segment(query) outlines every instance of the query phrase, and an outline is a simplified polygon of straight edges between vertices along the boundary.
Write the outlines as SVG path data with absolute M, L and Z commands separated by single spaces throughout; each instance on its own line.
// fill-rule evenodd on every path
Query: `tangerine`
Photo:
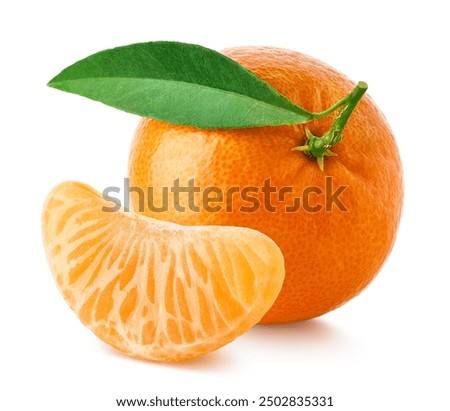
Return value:
M 142 119 L 135 135 L 129 158 L 130 185 L 140 188 L 146 196 L 145 201 L 133 194 L 132 201 L 135 210 L 148 216 L 185 225 L 227 225 L 249 227 L 265 233 L 279 245 L 285 258 L 286 278 L 278 298 L 261 323 L 284 323 L 314 318 L 338 307 L 362 291 L 375 277 L 392 249 L 400 219 L 403 195 L 402 167 L 394 136 L 385 118 L 370 97 L 364 96 L 348 121 L 342 142 L 333 147 L 334 157 L 326 157 L 324 173 L 314 159 L 292 149 L 308 142 L 308 132 L 320 137 L 329 130 L 336 118 L 336 113 L 304 125 L 234 129 L 217 129 L 207 130 L 174 125 L 146 118 Z M 296 104 L 312 112 L 323 112 L 350 92 L 355 86 L 347 77 L 319 60 L 293 51 L 267 47 L 241 47 L 223 51 L 226 55 L 250 70 Z M 192 186 L 195 181 L 194 204 L 188 199 L 179 205 L 180 191 L 174 190 L 174 183 L 185 189 Z

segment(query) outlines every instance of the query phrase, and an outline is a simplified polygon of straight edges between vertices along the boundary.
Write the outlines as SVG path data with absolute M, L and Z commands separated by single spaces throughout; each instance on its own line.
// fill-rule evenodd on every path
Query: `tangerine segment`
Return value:
M 44 206 L 42 227 L 44 243 L 50 267 L 59 288 L 68 303 L 83 323 L 105 342 L 128 355 L 155 361 L 178 361 L 196 357 L 214 350 L 230 342 L 260 321 L 276 299 L 284 281 L 284 259 L 278 246 L 266 235 L 248 228 L 219 226 L 183 226 L 127 212 L 104 212 L 101 207 L 112 207 L 94 189 L 82 183 L 64 182 L 53 189 Z

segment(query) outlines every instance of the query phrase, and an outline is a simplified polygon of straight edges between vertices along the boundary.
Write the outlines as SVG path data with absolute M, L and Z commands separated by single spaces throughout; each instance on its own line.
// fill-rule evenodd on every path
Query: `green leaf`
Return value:
M 128 112 L 176 124 L 190 125 L 202 128 L 235 128 L 304 123 L 312 119 L 311 113 L 297 106 L 251 72 L 227 57 L 215 51 L 201 46 L 175 42 L 150 42 L 130 45 L 107 50 L 92 55 L 68 67 L 50 81 L 48 85 L 54 88 L 84 96 Z

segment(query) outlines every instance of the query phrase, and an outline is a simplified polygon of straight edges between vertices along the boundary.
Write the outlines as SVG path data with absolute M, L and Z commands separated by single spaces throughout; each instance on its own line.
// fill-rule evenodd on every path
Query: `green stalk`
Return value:
M 351 115 L 366 91 L 368 87 L 365 82 L 359 82 L 352 92 L 324 112 L 317 113 L 313 113 L 313 118 L 316 119 L 322 118 L 331 113 L 343 105 L 344 107 L 333 123 L 329 131 L 321 137 L 314 136 L 306 127 L 306 132 L 307 140 L 305 145 L 295 147 L 291 150 L 303 152 L 308 155 L 316 158 L 320 169 L 323 171 L 324 167 L 324 157 L 336 155 L 329 149 L 341 141 L 344 129 Z

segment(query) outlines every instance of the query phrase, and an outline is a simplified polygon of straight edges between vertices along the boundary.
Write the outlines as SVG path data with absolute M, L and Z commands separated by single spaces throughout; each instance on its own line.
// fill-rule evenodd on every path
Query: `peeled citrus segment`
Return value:
M 83 323 L 101 339 L 120 351 L 133 356 L 156 361 L 177 361 L 196 357 L 214 350 L 230 342 L 256 324 L 270 308 L 278 295 L 284 279 L 284 259 L 278 247 L 270 238 L 259 232 L 248 228 L 220 226 L 182 226 L 127 212 L 102 212 L 102 207 L 111 208 L 111 203 L 106 201 L 92 187 L 76 182 L 65 182 L 54 188 L 44 206 L 42 227 L 44 243 L 50 267 L 59 288 L 67 302 Z

